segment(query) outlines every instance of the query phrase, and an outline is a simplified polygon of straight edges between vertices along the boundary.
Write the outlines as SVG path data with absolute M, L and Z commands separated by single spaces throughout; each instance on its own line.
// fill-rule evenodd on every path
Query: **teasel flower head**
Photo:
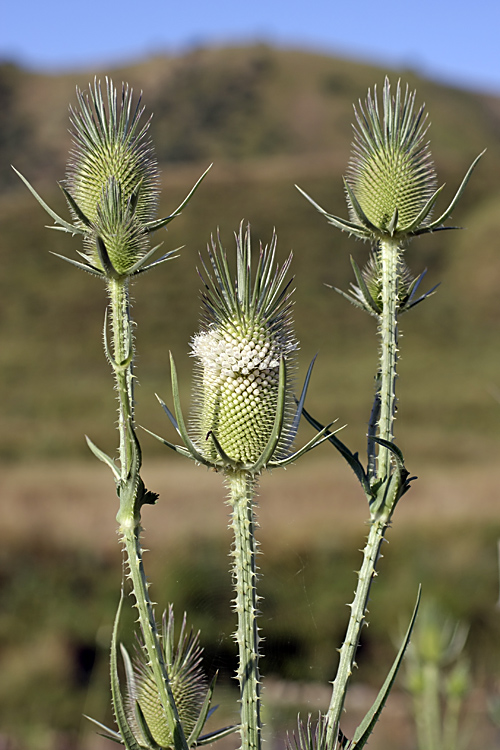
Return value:
M 312 368 L 311 363 L 300 398 L 296 403 L 292 390 L 298 345 L 292 327 L 291 315 L 292 301 L 291 280 L 286 280 L 292 256 L 279 268 L 275 263 L 277 239 L 274 233 L 269 246 L 262 246 L 253 272 L 250 228 L 244 233 L 242 224 L 236 239 L 236 273 L 233 279 L 226 254 L 218 238 L 208 247 L 208 262 L 202 261 L 201 277 L 204 284 L 202 330 L 193 338 L 191 352 L 196 361 L 190 436 L 186 430 L 179 403 L 176 370 L 171 357 L 175 416 L 160 402 L 187 447 L 175 446 L 160 438 L 168 446 L 206 465 L 225 470 L 245 471 L 257 476 L 263 468 L 286 465 L 323 440 L 330 425 L 297 452 L 289 453 L 297 431 Z
M 235 726 L 225 727 L 205 735 L 201 734 L 207 719 L 215 709 L 210 707 L 216 680 L 209 684 L 201 668 L 202 650 L 199 644 L 199 634 L 187 630 L 185 614 L 176 645 L 174 631 L 174 615 L 172 605 L 164 614 L 162 622 L 161 648 L 179 718 L 183 728 L 188 747 L 208 744 L 235 731 Z M 91 719 L 96 724 L 107 733 L 107 737 L 127 746 L 149 750 L 173 750 L 175 746 L 162 705 L 159 698 L 152 669 L 147 661 L 143 646 L 139 644 L 136 654 L 132 659 L 125 647 L 121 646 L 126 682 L 123 699 L 119 697 L 118 706 L 114 705 L 116 716 L 121 732 L 117 732 Z M 128 745 L 123 739 L 127 737 Z
M 355 109 L 354 139 L 351 157 L 344 182 L 349 213 L 349 221 L 329 214 L 299 188 L 300 192 L 336 227 L 361 239 L 375 243 L 385 238 L 394 238 L 403 242 L 414 236 L 438 230 L 457 228 L 443 226 L 455 207 L 481 154 L 474 160 L 450 205 L 436 220 L 431 217 L 442 187 L 436 189 L 436 175 L 428 142 L 426 136 L 428 127 L 423 105 L 416 111 L 415 104 L 416 92 L 410 92 L 407 86 L 404 94 L 399 81 L 394 95 L 386 77 L 382 94 L 382 106 L 380 110 L 376 87 L 373 93 L 369 90 L 366 100 Z
M 56 223 L 52 228 L 83 236 L 83 251 L 79 253 L 84 262 L 65 258 L 74 265 L 95 275 L 121 280 L 145 271 L 174 256 L 177 251 L 170 251 L 154 262 L 147 265 L 160 245 L 150 248 L 150 235 L 167 224 L 181 212 L 205 175 L 206 171 L 178 208 L 170 215 L 161 219 L 156 218 L 159 199 L 159 174 L 158 165 L 148 133 L 150 120 L 142 121 L 144 109 L 141 105 L 141 96 L 133 105 L 133 90 L 123 83 L 120 96 L 111 80 L 106 77 L 106 90 L 104 96 L 100 81 L 95 80 L 87 94 L 77 89 L 78 107 L 70 110 L 73 141 L 73 148 L 67 168 L 66 178 L 61 185 L 74 223 L 68 222 L 51 209 L 22 175 L 18 174 L 38 201 Z

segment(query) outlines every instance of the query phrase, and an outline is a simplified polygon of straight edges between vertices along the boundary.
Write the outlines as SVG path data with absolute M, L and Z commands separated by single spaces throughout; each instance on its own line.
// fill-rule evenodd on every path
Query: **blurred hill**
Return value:
M 227 249 L 234 247 L 232 235 L 242 219 L 250 221 L 255 242 L 269 240 L 274 226 L 278 231 L 281 259 L 293 248 L 296 279 L 296 326 L 301 345 L 301 376 L 312 356 L 319 350 L 308 406 L 324 420 L 337 416 L 349 425 L 343 435 L 353 449 L 361 449 L 377 357 L 373 320 L 352 307 L 324 284 L 347 288 L 351 280 L 350 253 L 363 264 L 368 248 L 332 229 L 294 189 L 296 182 L 331 212 L 346 215 L 342 179 L 350 153 L 352 105 L 376 84 L 380 89 L 386 70 L 311 53 L 258 46 L 241 48 L 200 49 L 178 58 L 156 57 L 127 68 L 62 75 L 38 75 L 5 63 L 0 66 L 0 386 L 4 395 L 1 415 L 0 458 L 9 459 L 88 455 L 82 435 L 88 432 L 101 447 L 113 451 L 115 413 L 110 378 L 100 345 L 105 296 L 101 283 L 53 257 L 51 251 L 74 257 L 80 241 L 43 228 L 49 219 L 7 165 L 14 164 L 58 212 L 67 211 L 56 181 L 63 179 L 71 140 L 68 131 L 68 105 L 75 102 L 75 86 L 86 88 L 95 75 L 129 82 L 142 95 L 147 114 L 154 113 L 151 134 L 162 169 L 162 214 L 170 213 L 209 163 L 215 164 L 183 215 L 170 225 L 163 249 L 185 246 L 178 259 L 141 278 L 134 287 L 138 352 L 138 422 L 166 435 L 170 431 L 154 399 L 155 390 L 169 400 L 168 349 L 174 352 L 183 379 L 186 410 L 190 393 L 189 340 L 198 327 L 199 281 L 196 272 L 197 256 L 218 226 Z M 500 377 L 498 338 L 500 255 L 497 249 L 500 224 L 500 99 L 442 86 L 405 71 L 389 75 L 417 90 L 417 103 L 425 102 L 432 126 L 429 132 L 440 183 L 447 182 L 439 207 L 450 200 L 474 156 L 487 148 L 453 219 L 467 231 L 438 233 L 412 242 L 406 257 L 415 274 L 428 267 L 427 288 L 443 282 L 435 296 L 402 320 L 399 443 L 419 461 L 483 461 L 497 456 Z M 145 439 L 147 453 L 163 450 L 153 440 Z

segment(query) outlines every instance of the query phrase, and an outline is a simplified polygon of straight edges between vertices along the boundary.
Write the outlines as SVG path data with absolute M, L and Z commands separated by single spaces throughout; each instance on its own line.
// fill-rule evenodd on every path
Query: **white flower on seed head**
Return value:
M 194 392 L 195 400 L 192 423 L 205 459 L 216 462 L 221 459 L 214 441 L 206 438 L 213 435 L 227 456 L 240 465 L 253 465 L 265 449 L 273 430 L 278 401 L 281 360 L 293 366 L 297 344 L 291 330 L 290 303 L 285 277 L 289 261 L 279 270 L 274 270 L 275 235 L 269 248 L 262 249 L 254 280 L 251 276 L 251 249 L 249 231 L 244 238 L 241 229 L 237 242 L 237 282 L 233 283 L 222 248 L 213 243 L 209 253 L 211 272 L 204 266 L 206 281 L 204 328 L 192 340 L 192 354 L 197 361 Z M 287 383 L 283 437 L 286 438 L 293 407 L 293 397 Z

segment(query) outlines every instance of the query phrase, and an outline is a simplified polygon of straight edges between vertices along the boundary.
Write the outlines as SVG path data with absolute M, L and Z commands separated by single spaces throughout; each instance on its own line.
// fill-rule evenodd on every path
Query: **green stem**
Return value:
M 134 406 L 133 381 L 133 362 L 134 346 L 130 313 L 129 290 L 129 279 L 108 279 L 108 290 L 110 301 L 112 336 L 112 365 L 115 377 L 119 403 L 119 420 L 118 425 L 119 435 L 120 471 L 122 481 L 126 480 L 131 464 L 132 457 L 128 432 L 128 426 L 133 426 Z
M 327 748 L 337 747 L 336 743 L 340 726 L 340 720 L 344 705 L 348 685 L 355 663 L 355 658 L 365 617 L 371 585 L 376 573 L 376 567 L 380 554 L 380 548 L 384 538 L 385 532 L 389 524 L 387 517 L 378 517 L 372 522 L 366 545 L 363 552 L 363 563 L 358 575 L 358 581 L 354 599 L 350 606 L 351 612 L 344 642 L 340 650 L 339 664 L 333 686 L 331 702 L 326 716 L 327 720 Z
M 227 472 L 227 480 L 230 490 L 230 503 L 232 507 L 232 525 L 234 533 L 233 568 L 236 592 L 235 606 L 238 618 L 236 637 L 239 648 L 239 659 L 238 678 L 240 686 L 241 716 L 241 725 L 240 729 L 242 750 L 260 750 L 261 745 L 260 694 L 260 679 L 258 666 L 259 656 L 259 639 L 257 623 L 256 562 L 256 550 L 254 505 L 255 479 L 245 471 Z
M 144 486 L 140 477 L 141 457 L 134 428 L 133 367 L 134 346 L 131 325 L 128 279 L 108 279 L 108 288 L 110 299 L 112 338 L 111 363 L 115 376 L 119 405 L 119 429 L 120 481 L 118 487 L 120 506 L 117 516 L 120 535 L 125 547 L 130 578 L 139 616 L 139 621 L 144 640 L 144 645 L 154 677 L 158 693 L 174 743 L 176 750 L 189 750 L 177 711 L 158 635 L 153 608 L 148 592 L 148 585 L 143 565 L 140 535 L 142 530 L 140 510 Z
M 331 702 L 327 714 L 327 747 L 334 748 L 338 746 L 340 720 L 344 705 L 348 684 L 355 666 L 355 658 L 365 620 L 370 590 L 373 579 L 376 575 L 376 568 L 384 536 L 392 515 L 393 507 L 382 507 L 372 514 L 369 536 L 363 552 L 363 560 L 358 579 L 345 639 L 340 651 L 339 665 L 333 685 Z M 382 272 L 382 311 L 379 322 L 380 346 L 380 363 L 378 377 L 378 388 L 374 413 L 379 409 L 377 437 L 392 442 L 395 410 L 395 391 L 398 329 L 397 324 L 399 247 L 396 241 L 380 240 L 380 257 Z M 384 446 L 378 445 L 376 480 L 388 480 L 391 472 L 391 452 Z M 372 435 L 369 439 L 369 464 L 370 462 L 370 447 L 374 441 Z
M 382 311 L 379 324 L 379 331 L 381 340 L 380 351 L 380 412 L 378 428 L 378 437 L 390 442 L 394 439 L 393 429 L 396 403 L 395 390 L 398 335 L 397 314 L 399 247 L 397 242 L 392 240 L 381 240 L 380 247 L 380 257 L 382 273 Z M 383 481 L 390 473 L 390 452 L 385 446 L 379 446 L 378 457 L 377 478 Z

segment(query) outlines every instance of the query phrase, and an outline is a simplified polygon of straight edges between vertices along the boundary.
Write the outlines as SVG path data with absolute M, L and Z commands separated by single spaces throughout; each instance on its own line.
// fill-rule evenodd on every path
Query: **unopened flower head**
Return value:
M 276 235 L 269 246 L 261 250 L 253 281 L 251 267 L 251 244 L 249 229 L 244 237 L 241 230 L 237 239 L 237 263 L 236 282 L 232 280 L 225 254 L 220 244 L 213 242 L 209 254 L 211 270 L 205 267 L 204 329 L 192 339 L 192 353 L 198 362 L 195 381 L 193 426 L 197 435 L 197 442 L 207 460 L 217 462 L 220 458 L 219 446 L 231 461 L 243 467 L 255 464 L 268 444 L 275 422 L 279 393 L 281 367 L 286 366 L 287 372 L 293 372 L 297 345 L 291 326 L 289 282 L 285 280 L 291 258 L 279 270 L 275 265 Z M 293 415 L 293 397 L 287 381 L 285 388 L 285 414 L 282 435 L 286 435 Z M 277 446 L 278 455 L 285 438 Z
M 186 618 L 184 618 L 176 647 L 174 641 L 174 620 L 172 606 L 164 615 L 162 631 L 162 648 L 175 702 L 186 737 L 196 741 L 205 723 L 199 719 L 203 714 L 209 688 L 201 666 L 202 650 L 199 645 L 199 634 L 186 632 Z M 142 648 L 132 662 L 123 648 L 127 678 L 127 691 L 125 701 L 128 722 L 141 747 L 174 748 L 174 743 L 158 693 L 152 669 L 146 662 Z M 149 742 L 144 732 L 145 725 L 154 743 Z M 142 722 L 138 720 L 138 705 Z
M 99 82 L 95 82 L 88 95 L 77 90 L 79 108 L 71 111 L 74 147 L 68 167 L 65 185 L 68 201 L 76 226 L 83 230 L 85 251 L 89 261 L 101 271 L 107 272 L 98 243 L 103 247 L 116 274 L 125 275 L 149 250 L 149 240 L 144 227 L 156 217 L 159 193 L 159 176 L 157 164 L 147 133 L 149 121 L 141 125 L 140 119 L 143 112 L 139 102 L 132 108 L 132 90 L 124 85 L 119 100 L 113 82 L 106 80 L 106 105 Z
M 359 221 L 359 207 L 370 224 L 382 234 L 394 234 L 403 233 L 412 226 L 434 194 L 436 187 L 436 176 L 428 143 L 425 139 L 427 128 L 423 105 L 417 112 L 414 108 L 415 92 L 410 93 L 407 86 L 404 96 L 398 81 L 394 97 L 387 78 L 383 90 L 382 116 L 380 115 L 376 89 L 373 94 L 369 91 L 364 105 L 360 102 L 359 109 L 355 110 L 357 124 L 354 128 L 353 150 L 346 176 L 348 191 L 347 196 L 351 221 Z M 431 214 L 427 214 L 423 223 L 429 223 Z
M 332 225 L 349 234 L 372 243 L 395 239 L 400 245 L 412 237 L 437 230 L 456 228 L 444 226 L 461 196 L 481 154 L 473 162 L 448 208 L 435 219 L 431 217 L 442 187 L 436 189 L 436 175 L 428 143 L 426 139 L 427 124 L 423 106 L 415 112 L 415 92 L 410 93 L 407 86 L 404 96 L 398 81 L 394 97 L 386 77 L 382 99 L 382 112 L 380 114 L 376 88 L 373 97 L 370 90 L 364 104 L 360 102 L 355 114 L 357 123 L 354 127 L 354 140 L 352 154 L 344 181 L 350 217 L 347 220 L 327 212 L 299 187 L 297 188 Z

